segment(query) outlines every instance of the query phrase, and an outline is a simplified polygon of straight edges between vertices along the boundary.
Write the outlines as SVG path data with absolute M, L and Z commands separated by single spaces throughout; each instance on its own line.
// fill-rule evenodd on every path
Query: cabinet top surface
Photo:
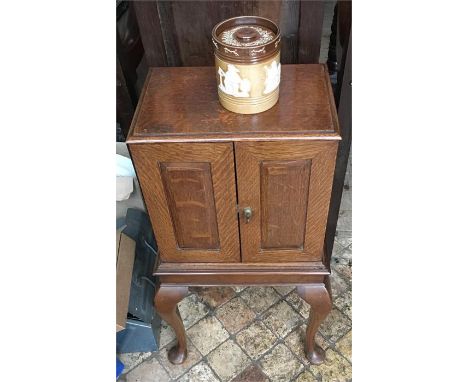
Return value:
M 159 142 L 203 141 L 269 140 L 282 139 L 340 139 L 338 121 L 328 74 L 324 64 L 304 64 L 302 65 L 282 65 L 279 102 L 270 109 L 262 113 L 247 115 L 237 114 L 224 109 L 218 99 L 215 67 L 166 67 L 150 68 L 140 98 L 126 143 Z

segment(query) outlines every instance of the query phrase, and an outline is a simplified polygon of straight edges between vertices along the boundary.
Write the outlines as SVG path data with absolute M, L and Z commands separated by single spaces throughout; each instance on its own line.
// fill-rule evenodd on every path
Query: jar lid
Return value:
M 279 52 L 280 48 L 280 31 L 277 25 L 270 20 L 262 17 L 254 16 L 241 16 L 225 20 L 219 23 L 213 28 L 212 35 L 212 39 L 216 53 L 220 56 L 232 61 L 239 62 L 251 63 L 268 58 Z

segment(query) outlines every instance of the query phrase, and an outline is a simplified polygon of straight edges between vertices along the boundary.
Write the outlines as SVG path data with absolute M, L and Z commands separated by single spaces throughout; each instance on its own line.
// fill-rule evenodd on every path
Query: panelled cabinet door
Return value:
M 236 192 L 233 147 L 232 143 L 155 143 L 153 144 L 138 144 L 130 146 L 133 161 L 135 165 L 145 201 L 155 233 L 162 262 L 240 262 L 238 223 L 236 207 Z
M 236 142 L 235 146 L 239 205 L 242 257 L 242 262 L 274 262 L 321 261 L 322 252 L 334 171 L 337 143 L 325 141 L 284 142 Z M 246 208 L 252 211 L 250 219 L 245 216 Z

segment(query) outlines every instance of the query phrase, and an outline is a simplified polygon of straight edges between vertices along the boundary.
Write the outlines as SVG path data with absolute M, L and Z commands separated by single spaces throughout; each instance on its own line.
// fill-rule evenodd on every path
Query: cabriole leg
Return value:
M 188 287 L 176 286 L 167 286 L 161 285 L 155 295 L 154 302 L 157 313 L 174 329 L 178 343 L 168 351 L 168 358 L 171 363 L 176 364 L 180 364 L 184 362 L 187 357 L 187 343 L 185 330 L 177 305 L 188 293 Z
M 326 284 L 312 284 L 297 287 L 297 291 L 300 297 L 304 299 L 311 307 L 309 315 L 309 320 L 306 332 L 305 347 L 306 356 L 313 365 L 321 364 L 325 358 L 325 351 L 316 344 L 315 340 L 315 336 L 320 325 L 329 313 L 332 307 L 331 297 L 325 285 Z

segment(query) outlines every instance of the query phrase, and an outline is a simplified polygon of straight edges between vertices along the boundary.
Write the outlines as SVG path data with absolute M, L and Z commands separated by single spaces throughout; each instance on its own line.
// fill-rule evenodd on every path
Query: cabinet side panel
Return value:
M 307 208 L 307 201 L 311 164 L 311 160 L 286 160 L 284 161 L 262 161 L 260 171 L 261 181 L 260 185 L 261 189 L 261 249 L 303 249 Z
M 219 239 L 214 198 L 211 172 L 209 163 L 164 162 L 160 164 L 162 178 L 178 246 L 184 249 L 219 249 Z

